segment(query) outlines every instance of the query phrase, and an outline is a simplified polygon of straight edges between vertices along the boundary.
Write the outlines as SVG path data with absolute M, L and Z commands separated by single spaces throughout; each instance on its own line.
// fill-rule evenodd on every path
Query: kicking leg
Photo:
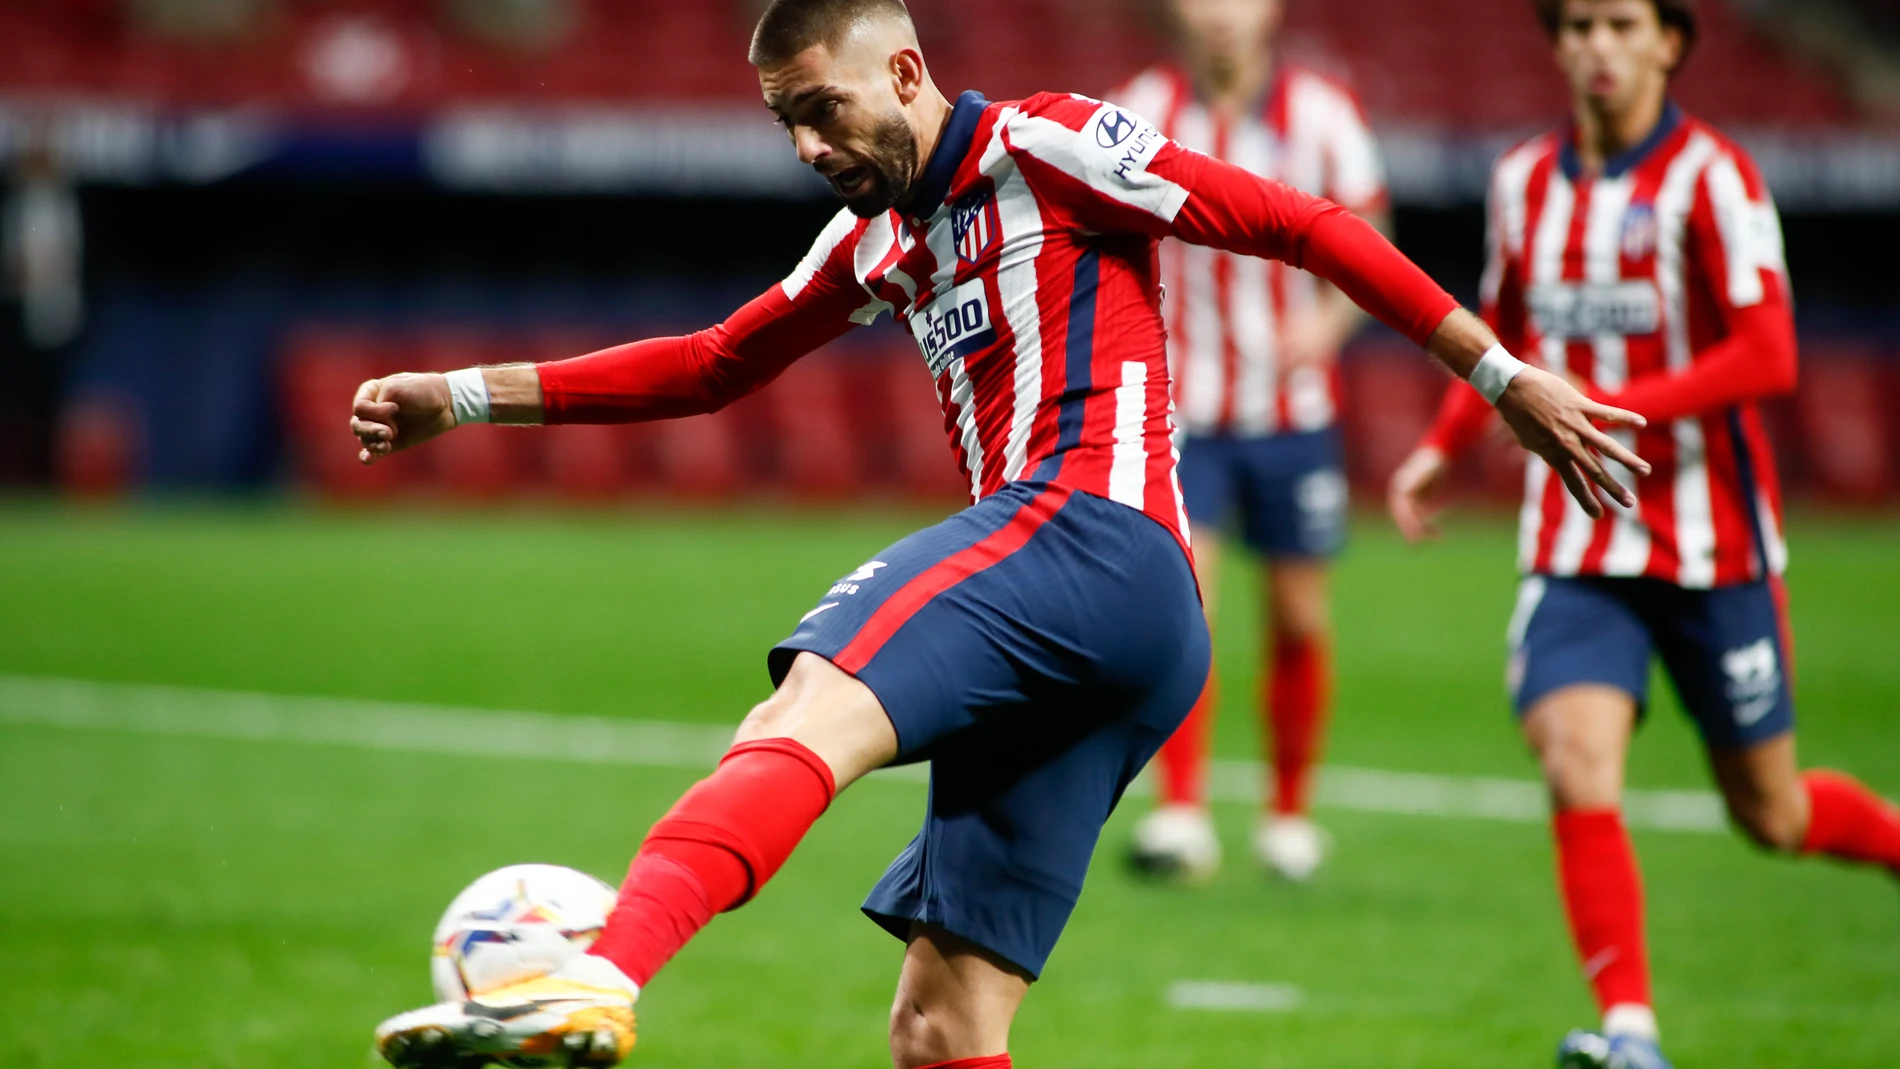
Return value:
M 630 869 L 605 930 L 590 951 L 548 976 L 477 996 L 464 1005 L 445 1004 L 394 1017 L 377 1029 L 377 1049 L 395 1065 L 425 1069 L 458 1067 L 475 1061 L 557 1056 L 574 1066 L 609 1066 L 625 1058 L 634 1043 L 632 1006 L 642 985 L 718 913 L 746 902 L 774 875 L 838 791 L 896 756 L 896 731 L 869 688 L 820 657 L 798 654 L 776 694 L 752 711 L 716 772 L 693 787 L 654 827 Z
M 1292 880 L 1304 880 L 1316 870 L 1324 855 L 1320 833 L 1307 818 L 1313 772 L 1322 751 L 1329 710 L 1331 685 L 1328 565 L 1323 558 L 1283 557 L 1271 560 L 1263 575 L 1268 624 L 1267 680 L 1262 701 L 1263 736 L 1269 741 L 1273 783 L 1269 812 L 1255 840 L 1263 861 L 1274 871 Z
M 694 786 L 650 832 L 622 887 L 617 906 L 592 953 L 614 962 L 635 984 L 642 985 L 717 913 L 739 907 L 769 881 L 839 790 L 896 756 L 897 741 L 893 726 L 869 688 L 819 656 L 802 652 L 773 696 L 753 710 L 739 729 L 735 743 L 713 775 Z
M 1620 688 L 1599 684 L 1579 684 L 1558 689 L 1536 702 L 1524 719 L 1525 734 L 1540 760 L 1552 797 L 1559 880 L 1568 922 L 1585 972 L 1604 1017 L 1605 1033 L 1654 1039 L 1656 1034 L 1644 933 L 1644 906 L 1640 870 L 1620 810 L 1626 757 L 1636 718 L 1635 698 Z
M 913 924 L 891 1016 L 889 1044 L 896 1069 L 1009 1069 L 1009 1028 L 1032 980 L 1026 973 L 978 946 L 933 925 Z

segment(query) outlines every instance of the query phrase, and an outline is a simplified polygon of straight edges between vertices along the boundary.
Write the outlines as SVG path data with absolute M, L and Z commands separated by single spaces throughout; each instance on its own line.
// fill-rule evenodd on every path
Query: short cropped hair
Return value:
M 762 15 L 753 35 L 749 51 L 749 60 L 754 66 L 782 63 L 815 46 L 837 47 L 855 25 L 866 20 L 892 18 L 911 26 L 911 18 L 903 0 L 772 0 Z
M 1678 30 L 1683 42 L 1682 53 L 1677 65 L 1686 60 L 1696 41 L 1697 21 L 1694 0 L 1650 0 L 1656 10 L 1661 26 Z M 1566 0 L 1533 0 L 1537 18 L 1548 36 L 1554 40 L 1558 33 Z

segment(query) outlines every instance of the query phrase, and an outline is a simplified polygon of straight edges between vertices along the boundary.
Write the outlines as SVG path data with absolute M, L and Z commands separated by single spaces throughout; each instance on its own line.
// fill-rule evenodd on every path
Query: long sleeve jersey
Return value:
M 1786 555 L 1774 461 L 1754 401 L 1794 388 L 1796 349 L 1781 233 L 1774 205 L 1753 163 L 1738 145 L 1670 105 L 1655 133 L 1592 176 L 1580 172 L 1570 138 L 1560 131 L 1535 138 L 1502 155 L 1493 172 L 1483 310 L 1507 347 L 1582 382 L 1594 398 L 1647 416 L 1649 427 L 1625 438 L 1655 469 L 1638 481 L 1612 466 L 1639 495 L 1633 510 L 1611 505 L 1602 519 L 1592 521 L 1539 459 L 1529 461 L 1520 526 L 1520 568 L 1527 573 L 1651 577 L 1694 589 L 1749 581 L 1782 571 Z M 1453 383 L 1426 442 L 1455 455 L 1478 437 L 1492 410 L 1469 386 Z
M 1085 97 L 1052 93 L 1000 104 L 964 93 L 905 208 L 866 219 L 840 211 L 791 275 L 717 326 L 687 337 L 645 341 L 538 367 L 547 422 L 626 422 L 710 412 L 764 385 L 800 356 L 889 311 L 913 336 L 937 393 L 953 455 L 977 500 L 1017 480 L 1043 481 L 1110 499 L 1142 511 L 1188 541 L 1178 483 L 1156 247 L 1164 237 L 1302 266 L 1334 283 L 1368 310 L 1421 344 L 1458 305 L 1364 222 L 1339 206 L 1183 148 L 1129 111 Z

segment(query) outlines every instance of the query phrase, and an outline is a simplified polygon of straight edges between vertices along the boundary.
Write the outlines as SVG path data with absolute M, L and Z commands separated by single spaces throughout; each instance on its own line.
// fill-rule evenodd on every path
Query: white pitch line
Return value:
M 529 712 L 511 712 L 342 698 L 277 695 L 204 689 L 0 675 L 0 723 L 265 742 L 337 745 L 374 750 L 647 767 L 710 769 L 731 742 L 733 727 Z M 1549 815 L 1544 787 L 1535 781 L 1386 771 L 1328 765 L 1319 770 L 1317 802 L 1320 806 L 1371 812 L 1539 823 Z M 1726 826 L 1720 799 L 1710 792 L 1630 790 L 1625 797 L 1625 818 L 1632 827 L 1683 832 L 1721 832 Z M 1209 791 L 1216 801 L 1259 804 L 1268 778 L 1257 761 L 1215 761 Z M 879 778 L 921 782 L 928 775 L 921 765 L 879 772 Z M 1148 792 L 1145 775 L 1134 793 Z
M 1170 985 L 1165 996 L 1166 1005 L 1175 1009 L 1222 1012 L 1280 1013 L 1296 1010 L 1304 1003 L 1304 995 L 1300 988 L 1289 984 L 1196 980 L 1180 980 Z

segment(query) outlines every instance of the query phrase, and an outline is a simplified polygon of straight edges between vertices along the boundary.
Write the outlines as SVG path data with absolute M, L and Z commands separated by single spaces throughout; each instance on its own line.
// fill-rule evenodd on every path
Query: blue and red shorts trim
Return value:
M 899 763 L 931 761 L 932 785 L 923 829 L 891 867 L 863 905 L 868 916 L 903 939 L 915 922 L 944 927 L 1038 976 L 1074 906 L 1100 830 L 1130 782 L 1185 716 L 1205 682 L 1210 654 L 1207 630 L 1191 568 L 1172 532 L 1135 509 L 1059 485 L 1015 483 L 953 517 L 897 543 L 834 584 L 789 638 L 770 651 L 769 666 L 777 683 L 801 651 L 821 655 L 865 683 L 880 700 L 899 736 Z

